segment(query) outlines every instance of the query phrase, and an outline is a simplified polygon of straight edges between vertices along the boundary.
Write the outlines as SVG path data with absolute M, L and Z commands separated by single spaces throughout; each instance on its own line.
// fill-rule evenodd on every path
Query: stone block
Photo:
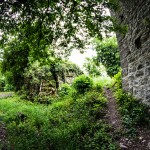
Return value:
M 142 70 L 140 69 L 144 68 L 144 64 L 140 64 L 137 66 L 137 70 Z
M 135 73 L 136 71 L 136 66 L 133 65 L 131 68 L 130 67 L 128 73 L 130 74 L 131 73 Z
M 150 102 L 150 91 L 146 91 L 146 92 L 145 96 L 147 97 L 145 97 L 146 101 Z
M 145 77 L 140 80 L 140 85 L 146 85 L 148 82 L 148 78 Z
M 147 25 L 144 23 L 143 19 L 146 18 L 150 18 L 150 0 L 146 1 L 142 0 L 128 0 L 124 1 L 121 1 L 121 15 L 122 13 L 125 19 L 121 22 L 128 25 L 128 32 L 123 37 L 121 34 L 117 34 L 117 38 L 118 38 L 121 57 L 121 63 L 123 75 L 123 87 L 126 91 L 130 91 L 135 96 L 140 99 L 145 103 L 149 104 L 150 106 L 150 26 L 149 21 Z M 120 19 L 119 17 L 120 13 L 116 12 L 116 16 Z
M 135 76 L 138 77 L 144 76 L 144 71 L 142 70 L 138 71 L 137 71 Z
M 135 61 L 136 61 L 136 57 L 134 55 L 130 55 L 127 59 L 129 63 L 131 63 Z
M 146 66 L 146 67 L 150 67 L 150 56 L 146 58 L 145 57 L 146 60 L 146 64 L 145 62 Z
M 128 68 L 124 68 L 123 70 L 122 68 L 122 73 L 124 77 L 128 75 Z
M 150 67 L 149 67 L 145 69 L 145 76 L 150 76 Z
M 139 87 L 140 84 L 138 83 L 141 81 L 135 78 L 133 82 L 133 86 Z
M 122 68 L 128 68 L 128 63 L 127 59 L 123 59 L 122 58 L 121 63 Z

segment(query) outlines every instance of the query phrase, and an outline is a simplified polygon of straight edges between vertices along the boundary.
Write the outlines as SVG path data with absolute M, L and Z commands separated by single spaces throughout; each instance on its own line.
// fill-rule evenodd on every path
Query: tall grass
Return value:
M 8 143 L 6 149 L 25 150 L 31 149 L 42 150 L 69 150 L 96 149 L 101 150 L 108 149 L 112 150 L 116 148 L 110 135 L 109 134 L 109 127 L 104 123 L 103 118 L 107 100 L 98 92 L 90 91 L 81 98 L 74 99 L 70 96 L 66 96 L 59 100 L 53 101 L 51 105 L 47 105 L 35 104 L 31 102 L 21 100 L 20 98 L 16 96 L 12 98 L 9 98 L 0 100 L 0 120 L 6 124 L 8 137 L 7 137 Z M 3 145 L 0 146 L 2 149 Z

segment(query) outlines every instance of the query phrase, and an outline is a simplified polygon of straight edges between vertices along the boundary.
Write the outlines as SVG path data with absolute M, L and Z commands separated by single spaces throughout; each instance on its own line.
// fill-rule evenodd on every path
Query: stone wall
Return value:
M 120 52 L 121 58 L 121 62 L 123 77 L 123 86 L 124 90 L 131 92 L 132 94 L 143 102 L 149 105 L 150 105 L 150 0 L 122 0 L 121 5 L 121 9 L 117 12 L 114 13 L 115 15 L 118 19 L 120 23 L 120 24 L 128 26 L 128 30 L 126 34 L 124 35 L 118 33 L 117 36 Z

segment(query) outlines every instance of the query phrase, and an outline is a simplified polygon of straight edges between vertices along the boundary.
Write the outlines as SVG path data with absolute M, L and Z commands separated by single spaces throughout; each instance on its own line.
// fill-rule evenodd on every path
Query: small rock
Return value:
M 120 143 L 120 148 L 127 149 L 128 149 L 128 147 L 124 145 L 122 144 L 124 143 Z
M 133 143 L 131 141 L 127 141 L 129 142 L 127 143 L 131 145 Z
M 145 140 L 141 141 L 144 143 L 147 141 Z
M 144 139 L 142 138 L 144 137 L 139 137 L 140 140 Z
M 115 121 L 113 121 L 112 124 L 115 124 Z

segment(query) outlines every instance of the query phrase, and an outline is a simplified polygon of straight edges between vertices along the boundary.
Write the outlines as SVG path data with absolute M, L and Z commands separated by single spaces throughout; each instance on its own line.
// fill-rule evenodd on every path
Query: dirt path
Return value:
M 119 145 L 121 150 L 150 150 L 150 130 L 142 128 L 137 127 L 136 129 L 137 131 L 137 135 L 136 139 L 130 139 L 124 136 L 126 135 L 122 134 L 119 135 L 119 133 L 123 132 L 122 133 L 126 132 L 123 126 L 121 121 L 121 117 L 118 111 L 118 107 L 115 99 L 111 90 L 109 89 L 105 89 L 105 94 L 108 100 L 108 109 L 106 115 L 106 120 L 111 127 L 112 125 L 113 132 L 112 130 L 112 135 L 116 141 Z
M 15 94 L 12 92 L 5 92 L 7 93 L 3 92 L 1 93 L 0 91 L 0 98 L 4 98 L 11 97 Z
M 118 131 L 122 129 L 121 117 L 117 109 L 117 106 L 115 98 L 111 95 L 113 95 L 111 90 L 109 89 L 105 89 L 105 94 L 108 100 L 108 104 L 107 107 L 108 105 L 108 110 L 106 116 L 107 120 L 108 118 L 108 123 L 115 129 L 113 130 L 118 130 Z

